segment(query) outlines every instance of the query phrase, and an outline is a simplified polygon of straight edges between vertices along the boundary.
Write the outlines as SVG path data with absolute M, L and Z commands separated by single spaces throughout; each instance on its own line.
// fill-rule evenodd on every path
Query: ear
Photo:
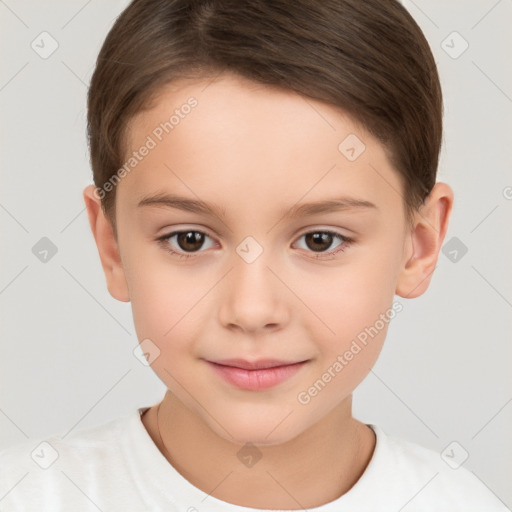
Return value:
M 116 299 L 120 301 L 126 302 L 130 301 L 129 293 L 127 283 L 118 245 L 111 223 L 107 219 L 101 206 L 101 201 L 95 193 L 96 189 L 95 185 L 89 185 L 83 190 L 83 195 L 88 214 L 90 226 L 95 239 L 107 283 L 107 287 L 111 295 Z
M 446 183 L 436 183 L 423 205 L 415 215 L 412 229 L 407 233 L 404 248 L 404 255 L 395 293 L 403 298 L 414 298 L 423 294 L 429 286 L 438 258 L 439 253 L 446 233 L 453 204 L 453 191 Z

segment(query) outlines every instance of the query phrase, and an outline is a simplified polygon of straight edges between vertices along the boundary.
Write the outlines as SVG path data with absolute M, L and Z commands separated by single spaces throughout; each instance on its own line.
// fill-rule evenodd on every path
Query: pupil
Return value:
M 322 250 L 328 249 L 332 242 L 332 235 L 328 233 L 313 233 L 306 235 L 306 242 L 309 248 L 314 251 L 318 252 L 322 252 Z M 310 246 L 310 241 L 313 240 L 315 244 L 320 244 L 320 247 L 317 245 Z
M 178 234 L 178 242 L 181 248 L 185 250 L 196 250 L 200 248 L 203 242 L 202 238 L 204 238 L 202 234 L 198 232 L 185 232 Z

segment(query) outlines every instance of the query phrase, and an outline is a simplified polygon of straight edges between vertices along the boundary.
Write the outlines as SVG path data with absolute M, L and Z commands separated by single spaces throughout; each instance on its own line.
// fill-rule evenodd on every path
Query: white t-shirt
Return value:
M 144 427 L 140 415 L 149 407 L 142 407 L 124 416 L 96 427 L 77 430 L 63 440 L 58 437 L 27 441 L 0 451 L 0 511 L 5 512 L 86 512 L 140 512 L 162 511 L 169 512 L 255 512 L 260 509 L 237 506 L 210 496 L 194 486 L 179 473 L 160 452 Z M 493 512 L 509 510 L 476 476 L 462 467 L 453 470 L 436 452 L 406 441 L 387 436 L 378 426 L 370 425 L 376 434 L 376 446 L 371 460 L 362 476 L 348 492 L 333 501 L 315 508 L 308 508 L 310 512 L 365 512 L 416 511 L 446 512 L 463 511 Z

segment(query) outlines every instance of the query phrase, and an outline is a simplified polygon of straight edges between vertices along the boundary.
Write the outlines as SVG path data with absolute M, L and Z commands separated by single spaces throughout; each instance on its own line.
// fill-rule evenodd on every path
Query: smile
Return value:
M 294 362 L 285 362 L 272 360 L 268 360 L 251 363 L 243 360 L 227 360 L 229 361 L 218 362 L 206 361 L 214 371 L 219 376 L 229 383 L 241 389 L 256 391 L 271 388 L 281 383 L 295 375 L 308 361 Z

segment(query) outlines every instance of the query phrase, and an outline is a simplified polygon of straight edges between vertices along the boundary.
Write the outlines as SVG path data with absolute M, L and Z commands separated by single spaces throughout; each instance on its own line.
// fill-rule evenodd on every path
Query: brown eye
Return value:
M 314 231 L 303 234 L 299 239 L 303 238 L 305 247 L 301 247 L 311 253 L 312 251 L 314 259 L 328 258 L 334 258 L 337 253 L 346 250 L 354 240 L 350 238 L 333 231 L 328 230 L 324 231 Z M 340 242 L 332 248 L 332 243 L 337 240 Z
M 189 231 L 185 232 L 181 232 L 177 234 L 177 243 L 180 249 L 187 251 L 195 251 L 201 248 L 204 242 L 204 234 L 200 232 L 194 231 Z
M 316 252 L 321 252 L 327 250 L 331 245 L 333 241 L 333 237 L 331 233 L 327 232 L 313 232 L 305 235 L 306 246 L 312 250 Z
M 205 252 L 202 250 L 206 239 L 212 239 L 207 234 L 200 231 L 192 230 L 186 230 L 184 231 L 176 231 L 163 236 L 157 239 L 160 245 L 167 251 L 173 255 L 185 258 L 195 256 L 195 253 Z M 216 244 L 212 243 L 210 247 L 214 246 Z

